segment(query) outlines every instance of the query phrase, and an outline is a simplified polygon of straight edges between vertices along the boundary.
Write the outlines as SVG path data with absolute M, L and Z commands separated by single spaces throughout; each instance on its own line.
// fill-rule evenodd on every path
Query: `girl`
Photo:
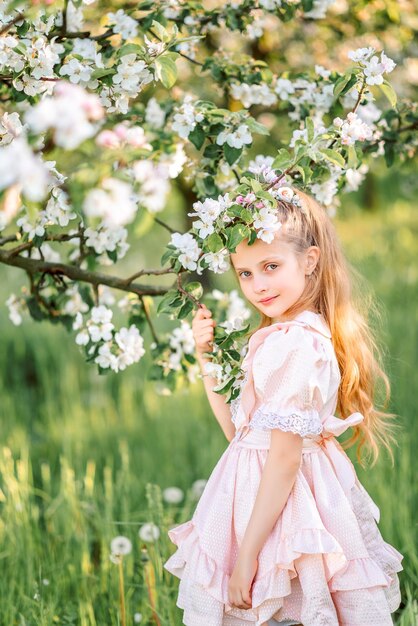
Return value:
M 353 464 L 336 438 L 351 427 L 354 433 L 347 445 L 360 441 L 359 451 L 367 441 L 377 461 L 379 442 L 389 449 L 394 441 L 392 415 L 376 409 L 373 399 L 377 379 L 383 380 L 389 399 L 389 380 L 378 364 L 376 344 L 364 318 L 354 306 L 350 292 L 349 266 L 344 258 L 329 216 L 311 197 L 298 191 L 300 206 L 280 200 L 277 211 L 281 227 L 270 244 L 257 238 L 251 246 L 244 239 L 230 256 L 244 297 L 261 313 L 262 323 L 250 338 L 242 367 L 245 373 L 239 397 L 229 405 L 213 389 L 217 381 L 207 376 L 203 378 L 210 405 L 230 444 L 214 468 L 191 519 L 167 532 L 178 548 L 163 566 L 180 579 L 178 602 L 186 626 L 256 626 L 301 624 L 305 626 L 392 626 L 391 615 L 401 602 L 397 572 L 401 571 L 403 555 L 383 540 L 377 524 L 381 512 L 357 478 Z M 209 310 L 204 305 L 195 314 L 192 325 L 198 360 L 205 376 L 205 352 L 211 351 L 214 324 Z

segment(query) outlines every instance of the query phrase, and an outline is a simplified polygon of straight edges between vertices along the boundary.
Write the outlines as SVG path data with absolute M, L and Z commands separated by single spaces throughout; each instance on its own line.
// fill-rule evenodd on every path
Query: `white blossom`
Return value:
M 116 88 L 124 95 L 133 96 L 137 96 L 142 89 L 143 86 L 151 82 L 154 78 L 147 65 L 143 60 L 137 58 L 137 57 L 134 53 L 123 55 L 118 65 L 116 74 L 112 76 L 112 81 Z
M 181 326 L 174 329 L 171 334 L 169 340 L 169 346 L 181 354 L 188 354 L 192 354 L 195 349 L 195 344 L 192 329 L 189 323 L 185 320 L 181 320 Z
M 165 120 L 165 113 L 158 103 L 155 97 L 151 97 L 147 104 L 145 114 L 145 119 L 146 123 L 150 126 L 154 128 L 162 128 L 164 124 Z
M 187 138 L 191 131 L 195 128 L 196 124 L 204 119 L 203 114 L 196 112 L 196 111 L 192 103 L 192 98 L 190 95 L 186 95 L 182 105 L 176 109 L 176 113 L 173 117 L 172 130 L 178 133 L 181 138 Z
M 95 134 L 97 127 L 90 122 L 99 120 L 103 117 L 104 111 L 97 96 L 86 92 L 82 87 L 61 81 L 55 85 L 53 96 L 45 98 L 28 110 L 24 119 L 35 133 L 41 133 L 50 128 L 54 129 L 54 142 L 58 145 L 67 149 L 72 149 L 78 146 L 81 142 Z
M 113 27 L 113 33 L 120 34 L 123 39 L 132 39 L 138 35 L 138 28 L 137 23 L 134 19 L 129 16 L 121 9 L 120 9 L 113 13 L 112 12 L 107 14 L 108 21 Z
M 333 122 L 334 126 L 338 129 L 341 139 L 341 143 L 344 145 L 353 145 L 357 141 L 364 141 L 372 138 L 372 130 L 368 125 L 361 121 L 357 114 L 353 112 L 349 112 L 345 121 L 340 118 L 335 118 Z
M 152 213 L 156 213 L 162 211 L 166 204 L 167 195 L 171 187 L 168 179 L 170 175 L 170 165 L 169 160 L 165 163 L 155 163 L 147 158 L 133 162 L 132 171 L 135 180 L 141 183 L 140 189 L 138 193 L 138 203 Z
M 94 229 L 89 227 L 85 230 L 86 244 L 89 247 L 93 248 L 98 255 L 108 251 L 111 252 L 116 251 L 118 259 L 123 258 L 129 248 L 129 244 L 127 242 L 128 231 L 123 227 L 108 226 L 102 222 Z
M 52 249 L 52 248 L 48 243 L 44 242 L 40 247 L 41 248 L 34 247 L 31 252 L 31 258 L 36 259 L 42 259 L 48 262 L 60 262 L 61 258 L 60 253 Z M 29 256 L 28 251 L 23 251 L 21 255 Z
M 173 233 L 171 237 L 170 244 L 174 245 L 176 249 L 180 251 L 181 253 L 178 258 L 183 267 L 192 271 L 196 270 L 197 266 L 196 260 L 197 261 L 201 252 L 197 242 L 191 233 L 182 234 L 178 233 Z
M 203 370 L 204 368 L 204 373 L 209 376 L 215 378 L 218 384 L 222 382 L 223 378 L 223 369 L 221 365 L 209 361 L 204 363 Z
M 6 301 L 6 305 L 9 310 L 9 318 L 13 324 L 17 326 L 22 324 L 22 314 L 27 311 L 26 302 L 23 298 L 19 297 L 12 293 Z
M 369 85 L 379 85 L 383 83 L 383 74 L 392 72 L 396 64 L 393 60 L 386 56 L 382 50 L 380 60 L 377 56 L 373 56 L 370 60 L 366 61 L 363 70 L 366 77 L 366 83 Z
M 15 138 L 20 136 L 24 131 L 26 129 L 26 125 L 22 125 L 18 112 L 8 113 L 6 111 L 0 119 L 0 145 L 6 145 L 12 142 Z
M 274 237 L 275 233 L 281 228 L 281 224 L 278 220 L 277 215 L 266 207 L 264 207 L 257 212 L 257 216 L 253 223 L 253 227 L 258 230 L 257 237 L 270 244 Z
M 203 258 L 208 264 L 209 269 L 215 273 L 224 273 L 230 269 L 229 254 L 228 250 L 224 249 L 217 252 L 211 252 L 204 254 Z
M 321 183 L 316 183 L 310 186 L 310 190 L 316 199 L 319 203 L 325 206 L 329 206 L 331 205 L 338 190 L 338 184 L 336 179 L 331 177 L 331 178 Z
M 348 168 L 345 173 L 346 180 L 346 184 L 343 191 L 349 192 L 358 190 L 366 175 L 369 169 L 367 164 L 363 163 L 358 169 Z
M 349 51 L 347 55 L 349 59 L 353 60 L 355 62 L 364 62 L 368 60 L 374 54 L 375 50 L 373 47 L 369 47 L 365 48 L 358 48 L 357 50 L 353 51 Z
M 143 339 L 137 327 L 133 324 L 128 328 L 122 327 L 115 335 L 115 341 L 120 350 L 118 357 L 118 369 L 123 370 L 128 366 L 136 362 L 138 362 L 145 353 L 145 349 L 143 347 Z
M 63 313 L 69 315 L 76 317 L 79 313 L 79 317 L 75 321 L 76 324 L 79 324 L 82 319 L 81 314 L 86 313 L 89 309 L 88 305 L 82 298 L 77 283 L 67 288 L 66 293 L 67 300 L 63 308 Z M 76 327 L 73 326 L 73 330 L 78 330 L 81 326 L 79 325 Z
M 97 217 L 101 219 L 104 225 L 110 227 L 123 226 L 133 221 L 137 212 L 137 198 L 130 184 L 115 178 L 107 178 L 102 181 L 101 188 L 94 188 L 88 192 L 83 204 L 83 210 L 88 217 Z
M 87 327 L 91 340 L 95 343 L 102 341 L 109 341 L 112 337 L 112 331 L 114 327 L 113 323 L 111 321 L 113 314 L 112 310 L 109 309 L 103 305 L 92 307 L 91 312 L 91 317 L 87 323 Z
M 146 35 L 144 35 L 144 39 L 147 49 L 147 51 L 150 56 L 157 56 L 161 54 L 162 54 L 166 47 L 166 46 L 165 42 L 161 41 L 153 42 L 148 39 Z
M 54 188 L 49 199 L 45 209 L 45 214 L 48 220 L 51 224 L 55 224 L 64 227 L 68 225 L 69 221 L 76 218 L 77 214 L 71 210 L 68 202 L 69 200 L 68 195 L 61 188 Z
M 70 0 L 67 5 L 66 18 L 66 23 L 67 31 L 71 33 L 80 31 L 82 29 L 84 21 L 83 15 L 83 11 L 82 7 L 76 7 Z
M 241 83 L 233 82 L 230 87 L 231 93 L 234 99 L 242 101 L 243 106 L 247 108 L 254 104 L 262 104 L 266 106 L 273 106 L 277 101 L 277 97 L 274 92 L 272 92 L 267 84 L 260 84 L 262 85 Z
M 20 186 L 24 195 L 30 200 L 37 201 L 42 200 L 46 194 L 49 180 L 49 174 L 47 169 L 40 157 L 34 154 L 28 145 L 24 137 L 20 136 L 7 145 L 0 147 L 0 190 L 7 188 L 15 184 Z
M 238 149 L 242 148 L 244 144 L 248 144 L 252 143 L 252 137 L 248 127 L 244 124 L 241 124 L 235 131 L 231 131 L 231 129 L 226 129 L 220 132 L 216 140 L 217 145 L 222 145 L 226 142 L 230 146 Z

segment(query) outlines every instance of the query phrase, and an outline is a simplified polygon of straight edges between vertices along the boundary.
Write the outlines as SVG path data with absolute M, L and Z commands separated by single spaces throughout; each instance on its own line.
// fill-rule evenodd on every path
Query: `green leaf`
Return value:
M 206 241 L 206 244 L 209 250 L 214 253 L 219 251 L 220 250 L 224 247 L 224 243 L 221 237 L 216 233 L 212 233 L 208 238 Z
M 105 76 L 111 75 L 115 74 L 115 70 L 112 68 L 106 68 L 104 69 L 97 69 L 92 73 L 91 78 L 94 79 L 102 78 Z
M 189 293 L 196 299 L 200 299 L 203 294 L 203 288 L 200 282 L 196 281 L 194 281 L 185 285 L 184 289 Z
M 39 321 L 44 319 L 48 317 L 47 316 L 41 309 L 39 305 L 37 300 L 33 296 L 29 298 L 27 298 L 26 302 L 29 312 L 31 316 L 34 320 Z
M 314 131 L 314 124 L 312 118 L 308 116 L 308 117 L 305 118 L 305 127 L 307 130 L 307 139 L 309 144 L 313 142 L 315 129 Z
M 333 92 L 336 99 L 338 98 L 350 88 L 349 84 L 354 76 L 354 83 L 358 79 L 350 72 L 339 77 L 336 81 L 334 85 Z
M 270 131 L 262 124 L 258 122 L 251 117 L 246 119 L 245 120 L 244 124 L 245 123 L 249 128 L 252 132 L 263 135 L 270 135 Z
M 210 144 L 208 145 L 207 145 L 204 151 L 203 156 L 206 158 L 216 158 L 222 150 L 222 147 L 216 144 Z
M 182 299 L 178 292 L 173 290 L 171 290 L 165 294 L 159 303 L 157 309 L 157 315 L 160 315 L 160 313 L 168 313 L 172 311 L 173 307 L 180 306 Z
M 205 140 L 206 136 L 201 126 L 196 126 L 191 132 L 188 137 L 188 138 L 191 142 L 198 150 L 202 147 Z
M 322 148 L 324 149 L 319 150 L 320 154 L 321 154 L 328 160 L 333 163 L 342 167 L 345 165 L 345 160 L 343 156 L 335 150 L 327 148 Z
M 358 158 L 355 147 L 353 145 L 349 145 L 347 151 L 347 162 L 348 168 L 350 168 L 354 169 L 357 167 L 358 163 Z
M 157 78 L 161 81 L 164 86 L 168 89 L 172 87 L 176 81 L 177 77 L 177 68 L 175 62 L 172 57 L 166 54 L 155 59 L 155 65 Z
M 173 256 L 174 252 L 174 248 L 167 248 L 163 255 L 162 255 L 160 263 L 163 266 L 166 262 L 167 260 Z
M 262 191 L 262 187 L 261 183 L 257 180 L 255 179 L 251 179 L 251 184 L 252 190 L 256 193 L 260 191 Z
M 125 44 L 118 49 L 115 55 L 115 58 L 118 59 L 125 55 L 134 53 L 135 54 L 143 55 L 144 53 L 144 49 L 140 45 L 132 43 L 128 43 L 130 44 Z
M 153 20 L 152 25 L 152 29 L 156 34 L 160 40 L 164 42 L 168 42 L 171 38 L 170 34 L 167 31 L 161 23 L 155 20 Z
M 246 226 L 242 224 L 236 224 L 231 228 L 227 229 L 228 239 L 228 249 L 234 251 L 237 245 L 247 237 L 248 237 L 250 233 L 250 229 Z
M 278 169 L 282 170 L 289 166 L 292 161 L 292 159 L 290 154 L 287 149 L 281 148 L 283 149 L 279 149 L 278 153 L 272 165 L 273 169 Z
M 395 91 L 388 81 L 384 81 L 379 87 L 393 108 L 395 108 L 397 103 L 397 95 Z
M 242 208 L 240 213 L 239 215 L 243 221 L 247 223 L 247 224 L 251 223 L 253 219 L 253 215 L 250 210 L 243 208 Z
M 186 301 L 180 309 L 177 315 L 177 319 L 184 319 L 193 309 L 193 302 L 189 299 L 186 300 Z
M 242 151 L 242 149 L 238 149 L 230 146 L 226 142 L 223 146 L 223 150 L 226 160 L 227 161 L 229 165 L 233 165 L 238 159 L 241 155 Z

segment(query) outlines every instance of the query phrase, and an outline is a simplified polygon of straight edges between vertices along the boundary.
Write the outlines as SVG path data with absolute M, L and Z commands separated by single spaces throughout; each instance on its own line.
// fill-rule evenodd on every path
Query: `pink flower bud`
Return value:
M 128 131 L 127 125 L 121 123 L 116 125 L 113 129 L 117 136 L 120 140 L 125 141 Z
M 114 131 L 110 130 L 104 130 L 100 132 L 96 138 L 96 144 L 101 147 L 108 148 L 117 148 L 120 144 L 118 137 Z
M 243 204 L 244 202 L 244 197 L 242 195 L 238 195 L 236 198 L 236 202 L 239 204 Z
M 264 203 L 261 201 L 260 201 L 256 203 L 255 206 L 258 209 L 260 209 L 264 207 Z

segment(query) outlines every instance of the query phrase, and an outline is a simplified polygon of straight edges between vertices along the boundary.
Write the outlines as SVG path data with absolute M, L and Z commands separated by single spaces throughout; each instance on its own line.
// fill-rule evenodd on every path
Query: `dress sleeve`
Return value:
M 320 412 L 327 400 L 329 388 L 331 367 L 330 358 L 321 339 L 318 334 L 304 327 L 294 325 L 273 333 L 267 337 L 255 356 L 253 364 L 253 375 L 256 398 L 256 408 L 252 416 L 251 428 L 265 430 L 278 428 L 284 431 L 290 431 L 303 437 L 319 435 L 323 429 Z

